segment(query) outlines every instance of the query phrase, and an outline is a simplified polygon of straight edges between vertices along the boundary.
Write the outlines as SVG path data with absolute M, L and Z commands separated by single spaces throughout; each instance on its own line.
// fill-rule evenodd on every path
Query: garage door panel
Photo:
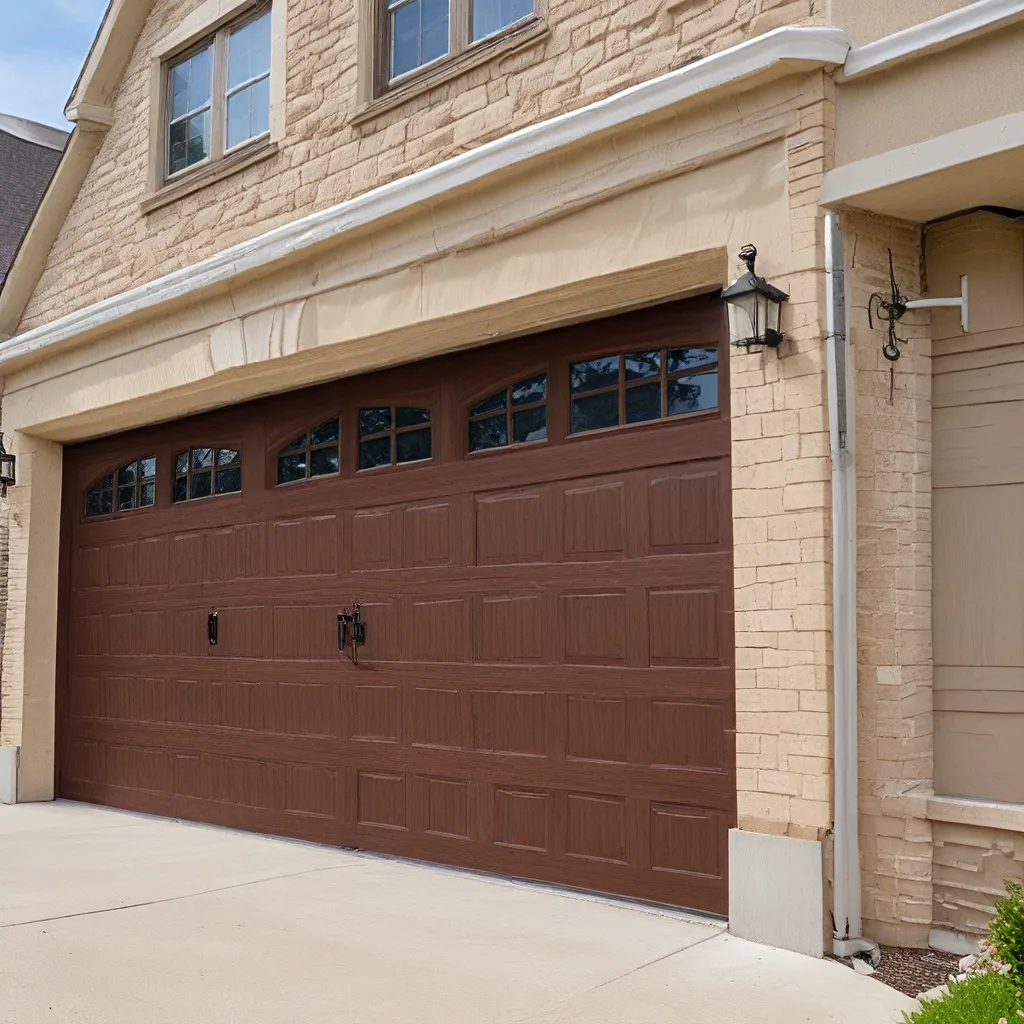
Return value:
M 158 428 L 156 507 L 71 522 L 67 676 L 60 742 L 60 792 L 75 798 L 592 888 L 719 912 L 725 910 L 726 834 L 735 814 L 729 429 L 726 410 L 568 436 L 569 361 L 591 357 L 604 337 L 609 352 L 628 351 L 635 332 L 672 341 L 693 315 L 724 330 L 718 303 L 694 301 L 423 364 L 269 400 Z M 532 373 L 548 372 L 546 440 L 467 454 L 469 410 L 504 386 L 516 358 Z M 368 387 L 394 404 L 430 407 L 433 460 L 358 472 L 358 420 Z M 173 484 L 165 454 L 214 436 L 240 438 L 243 492 L 167 503 Z M 304 422 L 311 407 L 341 415 L 341 474 L 277 484 L 278 449 L 317 424 Z M 111 440 L 67 451 L 67 481 L 94 479 L 93 463 L 117 462 Z M 358 601 L 367 633 L 356 664 L 338 646 L 338 614 Z M 137 431 L 125 445 L 126 462 L 143 444 Z M 210 614 L 216 611 L 217 638 L 209 642 Z

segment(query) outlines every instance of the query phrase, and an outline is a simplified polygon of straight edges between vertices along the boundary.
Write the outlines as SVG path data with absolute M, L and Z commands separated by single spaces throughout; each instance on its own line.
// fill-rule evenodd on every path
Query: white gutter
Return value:
M 827 315 L 827 375 L 832 475 L 834 740 L 834 850 L 833 897 L 834 955 L 845 957 L 867 951 L 877 963 L 878 945 L 861 937 L 862 920 L 858 809 L 858 716 L 856 592 L 856 502 L 854 388 L 854 372 L 847 332 L 844 248 L 837 212 L 828 212 L 825 224 Z
M 908 60 L 919 58 L 965 42 L 973 37 L 1005 27 L 1024 19 L 1024 0 L 975 0 L 963 7 L 862 46 L 853 48 L 844 66 L 837 76 L 837 80 L 846 81 L 891 68 Z
M 337 241 L 345 234 L 496 175 L 584 140 L 668 109 L 711 90 L 733 84 L 787 60 L 818 67 L 843 64 L 851 46 L 846 32 L 830 27 L 786 27 L 765 34 L 584 107 L 512 133 L 453 158 L 380 187 L 331 208 L 299 219 L 202 261 L 33 329 L 0 344 L 0 365 L 98 328 L 109 328 L 121 319 L 151 310 L 327 242 Z

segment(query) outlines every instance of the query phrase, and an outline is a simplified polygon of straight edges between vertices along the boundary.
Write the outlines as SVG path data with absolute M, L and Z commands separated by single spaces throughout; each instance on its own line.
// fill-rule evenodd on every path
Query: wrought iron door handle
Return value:
M 208 614 L 208 641 L 211 646 L 217 645 L 218 641 L 218 612 L 215 610 Z
M 353 664 L 358 664 L 358 647 L 364 645 L 366 641 L 366 626 L 361 617 L 361 607 L 358 602 L 354 602 L 351 611 L 339 613 L 337 617 L 338 627 L 338 651 L 345 651 L 346 647 L 350 648 L 349 657 Z

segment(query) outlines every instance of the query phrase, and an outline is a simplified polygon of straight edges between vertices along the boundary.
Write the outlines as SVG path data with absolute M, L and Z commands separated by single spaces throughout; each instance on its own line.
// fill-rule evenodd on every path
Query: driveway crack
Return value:
M 279 880 L 362 866 L 358 863 L 348 863 L 281 874 L 179 895 L 117 906 L 100 908 L 61 915 L 0 924 L 0 930 L 53 922 L 171 903 L 216 893 L 262 884 Z

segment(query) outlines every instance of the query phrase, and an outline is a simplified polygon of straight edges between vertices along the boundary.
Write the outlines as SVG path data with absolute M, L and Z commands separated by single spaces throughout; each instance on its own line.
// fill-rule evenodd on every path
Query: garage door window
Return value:
M 339 432 L 340 428 L 339 418 L 335 417 L 294 440 L 282 449 L 278 457 L 278 472 L 277 483 L 282 484 L 305 480 L 315 477 L 338 474 L 340 470 Z
M 666 349 L 606 356 L 571 364 L 570 380 L 571 398 L 570 432 L 575 433 L 713 410 L 718 407 L 718 349 L 709 347 Z
M 504 446 L 546 439 L 547 433 L 547 374 L 542 373 L 519 381 L 493 394 L 471 408 L 468 431 L 468 444 L 470 453 Z
M 100 481 L 87 492 L 85 515 L 89 518 L 151 506 L 155 500 L 156 456 L 147 455 L 120 468 Z
M 235 449 L 207 447 L 197 447 L 176 455 L 173 500 L 177 502 L 237 492 L 241 491 L 241 452 Z
M 359 411 L 359 469 L 363 470 L 429 460 L 432 456 L 431 418 L 429 409 L 422 407 L 394 406 L 362 407 Z

